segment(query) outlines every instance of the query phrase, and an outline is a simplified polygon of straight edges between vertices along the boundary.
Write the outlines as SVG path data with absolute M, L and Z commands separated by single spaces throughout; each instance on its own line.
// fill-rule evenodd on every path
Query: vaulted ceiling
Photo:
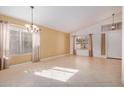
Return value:
M 121 12 L 121 7 L 117 6 L 35 6 L 34 13 L 34 23 L 41 25 L 61 31 L 68 32 L 70 32 L 75 31 L 79 29 L 83 28 L 87 26 L 103 19 L 107 17 L 110 17 L 113 12 L 116 13 Z M 13 17 L 19 19 L 31 22 L 31 11 L 29 6 L 0 6 L 0 14 L 1 14 Z

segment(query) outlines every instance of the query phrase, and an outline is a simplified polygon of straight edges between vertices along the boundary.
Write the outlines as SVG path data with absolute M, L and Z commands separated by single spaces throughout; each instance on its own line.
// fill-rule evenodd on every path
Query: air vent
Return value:
M 122 22 L 117 22 L 119 23 L 115 23 L 115 29 L 113 30 L 112 28 L 112 24 L 109 24 L 101 26 L 101 30 L 102 32 L 109 31 L 119 30 L 123 29 L 122 28 Z

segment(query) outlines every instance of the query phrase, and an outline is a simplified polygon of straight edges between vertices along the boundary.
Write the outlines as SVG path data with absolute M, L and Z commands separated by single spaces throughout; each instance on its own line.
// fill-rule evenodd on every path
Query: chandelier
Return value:
M 35 25 L 34 26 L 33 19 L 33 12 L 34 6 L 30 6 L 31 10 L 31 24 L 26 24 L 25 26 L 28 32 L 38 32 L 39 28 Z
M 113 12 L 112 16 L 113 20 L 112 27 L 111 25 L 112 30 L 115 30 L 116 28 L 116 26 L 114 22 L 114 18 L 115 14 Z

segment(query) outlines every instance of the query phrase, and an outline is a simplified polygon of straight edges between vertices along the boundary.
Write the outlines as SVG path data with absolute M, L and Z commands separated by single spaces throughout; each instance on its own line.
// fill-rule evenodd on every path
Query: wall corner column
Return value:
M 124 86 L 124 24 L 122 24 L 122 82 Z M 122 23 L 124 23 L 124 7 L 122 7 Z

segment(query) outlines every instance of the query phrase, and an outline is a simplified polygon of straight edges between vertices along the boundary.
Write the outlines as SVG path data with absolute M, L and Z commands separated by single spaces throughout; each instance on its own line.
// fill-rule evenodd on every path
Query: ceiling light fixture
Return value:
M 116 27 L 114 22 L 114 18 L 115 14 L 113 12 L 112 16 L 113 20 L 112 27 L 111 26 L 112 30 L 115 30 Z
M 31 24 L 26 24 L 25 26 L 28 32 L 38 32 L 39 28 L 35 25 L 34 26 L 33 19 L 33 12 L 34 6 L 30 6 L 31 10 Z

